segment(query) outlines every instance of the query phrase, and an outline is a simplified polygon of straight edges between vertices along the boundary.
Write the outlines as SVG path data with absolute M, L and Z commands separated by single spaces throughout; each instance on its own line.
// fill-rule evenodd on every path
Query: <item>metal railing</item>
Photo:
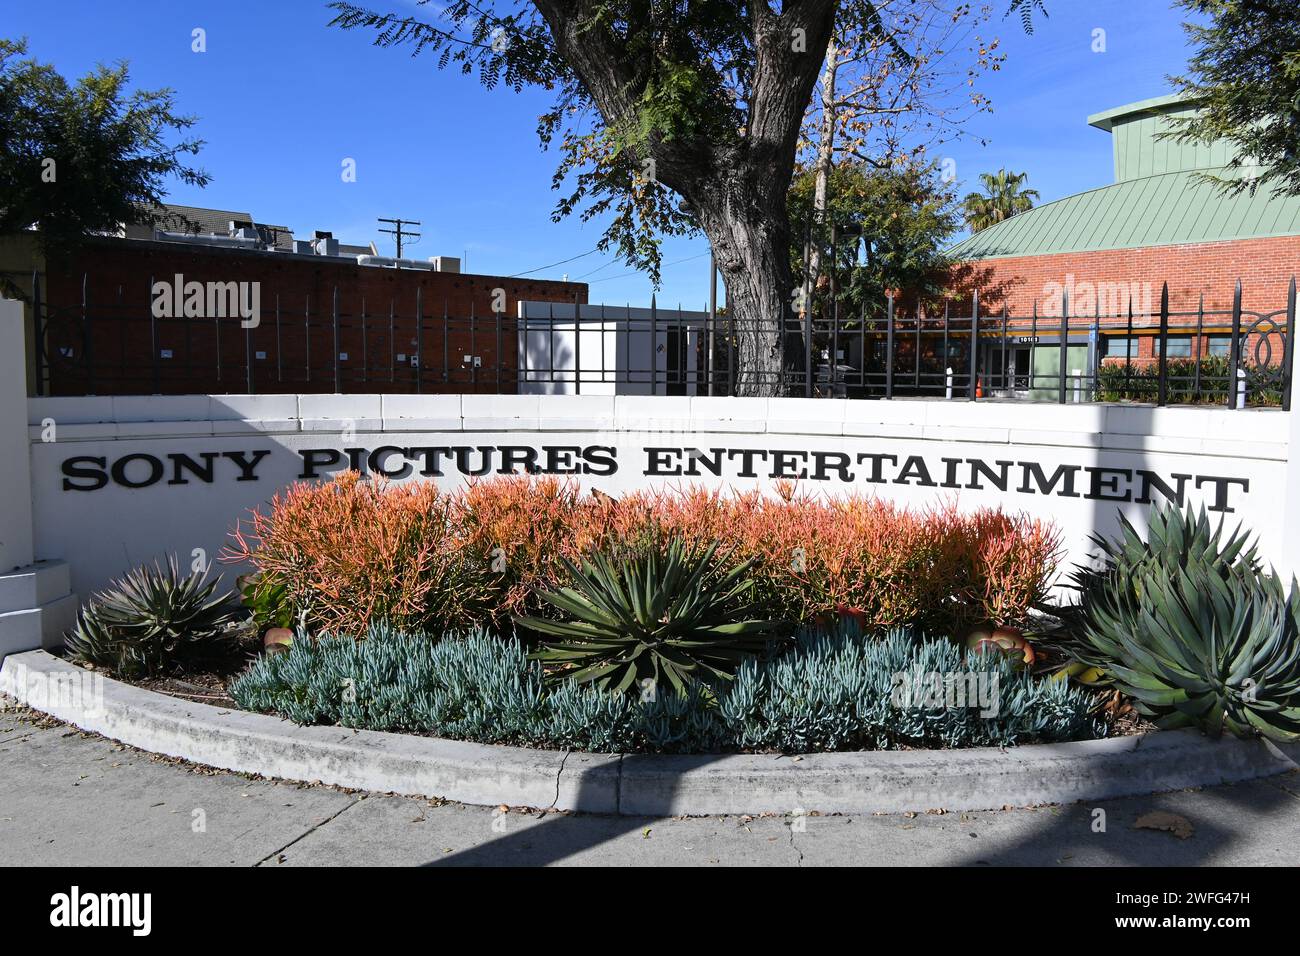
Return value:
M 1111 401 L 1289 407 L 1296 320 L 1296 281 L 1285 304 L 1273 311 L 1245 311 L 1238 281 L 1230 308 L 1171 312 L 1166 285 L 1157 310 L 1072 314 L 1068 290 L 1062 295 L 1060 315 L 982 310 L 979 296 L 935 310 L 904 312 L 893 298 L 855 314 L 791 314 L 778 330 L 745 325 L 722 313 L 651 308 L 635 310 L 577 303 L 531 304 L 525 318 L 502 313 L 451 315 L 445 301 L 431 307 L 418 290 L 403 310 L 395 300 L 343 310 L 337 286 L 321 301 L 303 297 L 291 304 L 275 293 L 263 294 L 259 322 L 247 328 L 236 317 L 156 317 L 147 301 L 91 301 L 84 275 L 79 302 L 52 307 L 43 299 L 39 276 L 33 282 L 33 360 L 37 395 L 302 392 L 479 393 L 545 392 L 706 395 L 772 393 L 792 396 L 889 399 L 899 397 L 1070 402 Z M 769 343 L 779 339 L 784 368 L 761 382 L 742 360 L 746 336 Z

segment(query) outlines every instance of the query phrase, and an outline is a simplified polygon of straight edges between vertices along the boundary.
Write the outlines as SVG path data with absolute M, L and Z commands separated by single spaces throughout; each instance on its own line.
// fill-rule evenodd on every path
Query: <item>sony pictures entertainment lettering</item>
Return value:
M 847 451 L 697 447 L 645 446 L 625 452 L 643 476 L 684 479 L 776 479 L 805 480 L 835 486 L 909 485 L 923 488 L 986 491 L 1147 504 L 1159 500 L 1182 504 L 1190 490 L 1203 497 L 1209 511 L 1231 513 L 1250 491 L 1250 478 L 1069 463 L 1047 464 L 1035 460 L 909 455 L 877 450 Z M 345 469 L 390 479 L 529 474 L 612 476 L 620 470 L 620 449 L 610 445 L 481 445 L 316 448 L 299 450 L 298 480 L 319 480 Z M 259 481 L 259 468 L 272 451 L 265 449 L 158 454 L 134 452 L 118 456 L 78 455 L 62 460 L 62 490 L 70 492 L 93 492 L 112 485 L 134 489 L 227 481 Z

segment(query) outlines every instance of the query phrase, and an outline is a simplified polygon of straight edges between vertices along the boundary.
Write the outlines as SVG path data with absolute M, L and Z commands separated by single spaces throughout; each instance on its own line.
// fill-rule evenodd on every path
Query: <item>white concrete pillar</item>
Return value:
M 1291 576 L 1300 576 L 1300 375 L 1293 375 L 1291 385 L 1291 400 L 1290 411 L 1283 413 L 1288 416 L 1287 431 L 1287 458 L 1283 499 L 1279 503 L 1282 513 L 1283 528 L 1282 539 L 1282 561 L 1275 564 L 1275 569 L 1288 583 Z
M 62 561 L 35 561 L 31 477 L 31 464 L 27 417 L 26 360 L 27 351 L 22 302 L 0 299 L 0 503 L 0 659 L 9 653 L 61 645 L 63 632 L 72 625 L 78 605 L 71 591 L 69 567 Z

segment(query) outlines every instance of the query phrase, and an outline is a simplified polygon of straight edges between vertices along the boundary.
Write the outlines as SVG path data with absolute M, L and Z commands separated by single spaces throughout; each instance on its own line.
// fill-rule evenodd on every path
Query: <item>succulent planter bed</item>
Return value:
M 236 670 L 166 677 L 138 677 L 124 682 L 183 700 L 276 715 L 300 724 L 373 730 L 540 749 L 611 753 L 783 753 L 794 755 L 832 751 L 945 749 L 1093 739 L 1149 729 L 1130 718 L 1116 720 L 1089 690 L 1029 674 L 1012 660 L 989 654 L 968 655 L 949 641 L 920 641 L 901 631 L 882 639 L 864 637 L 849 623 L 834 633 L 810 630 L 773 660 L 745 664 L 731 685 L 649 700 L 565 682 L 547 682 L 544 669 L 516 642 L 484 634 L 442 640 L 375 629 L 363 642 L 344 637 L 303 640 Z
M 1290 743 L 1300 735 L 1300 597 L 1266 573 L 1244 535 L 1212 528 L 1204 513 L 1155 510 L 1146 541 L 1126 522 L 1121 541 L 1100 541 L 1105 566 L 1076 568 L 1077 605 L 1053 606 L 1047 599 L 1060 556 L 1054 528 L 996 510 L 906 512 L 862 496 L 815 500 L 779 483 L 776 496 L 710 494 L 687 489 L 615 499 L 585 495 L 559 480 L 495 479 L 447 495 L 431 485 L 363 482 L 354 473 L 324 485 L 296 485 L 235 533 L 231 557 L 251 562 L 256 571 L 242 580 L 243 621 L 199 574 L 183 579 L 174 562 L 135 572 L 86 607 L 67 643 L 71 656 L 192 703 L 228 699 L 254 723 L 285 718 L 303 730 L 508 748 L 515 752 L 625 761 L 863 757 L 867 751 L 957 755 L 992 747 L 1010 755 L 1032 747 L 1081 746 L 1154 725 Z M 260 636 L 260 654 L 244 669 L 195 679 L 217 660 L 239 661 L 251 636 Z
M 1092 693 L 1069 684 L 1033 676 L 997 654 L 967 654 L 947 640 L 919 641 L 904 630 L 876 639 L 843 627 L 839 633 L 803 632 L 792 646 L 769 659 L 743 662 L 732 680 L 712 688 L 695 683 L 685 693 L 617 694 L 568 680 L 548 681 L 542 667 L 517 643 L 483 634 L 435 642 L 424 636 L 374 631 L 363 641 L 337 637 L 296 643 L 288 652 L 262 659 L 233 683 L 228 692 L 244 709 L 278 714 L 299 723 L 422 733 L 477 742 L 605 753 L 813 752 L 987 746 L 1097 738 L 1107 732 Z

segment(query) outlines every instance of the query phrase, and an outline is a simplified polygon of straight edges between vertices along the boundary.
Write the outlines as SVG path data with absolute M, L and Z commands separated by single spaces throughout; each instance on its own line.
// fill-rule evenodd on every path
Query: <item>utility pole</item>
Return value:
M 417 240 L 421 237 L 420 233 L 408 229 L 404 230 L 402 226 L 418 226 L 422 224 L 420 221 L 406 220 L 399 218 L 381 218 L 377 221 L 394 224 L 395 229 L 379 229 L 380 232 L 394 235 L 396 239 L 396 258 L 402 259 L 403 241 L 404 236 Z

